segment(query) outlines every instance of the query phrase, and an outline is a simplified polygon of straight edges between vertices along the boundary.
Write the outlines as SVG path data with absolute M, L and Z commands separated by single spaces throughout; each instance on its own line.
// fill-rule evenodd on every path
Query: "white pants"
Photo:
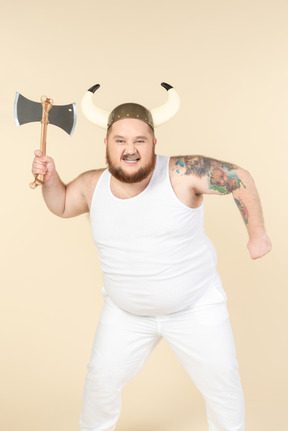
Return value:
M 82 431 L 113 431 L 119 418 L 121 406 L 121 391 L 124 385 L 137 374 L 155 347 L 163 337 L 168 343 L 204 397 L 209 425 L 209 431 L 244 431 L 244 402 L 233 340 L 226 303 L 226 296 L 222 289 L 213 287 L 208 289 L 206 293 L 198 300 L 192 308 L 174 314 L 158 316 L 138 316 L 125 312 L 114 305 L 110 299 L 106 297 L 95 338 L 91 359 L 88 368 L 83 400 L 83 407 L 80 419 L 80 426 Z

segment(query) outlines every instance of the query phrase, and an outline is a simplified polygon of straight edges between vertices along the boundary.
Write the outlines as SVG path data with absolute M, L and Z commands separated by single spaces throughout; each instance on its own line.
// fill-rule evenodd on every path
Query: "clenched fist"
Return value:
M 32 172 L 35 178 L 38 175 L 43 175 L 43 179 L 44 183 L 47 183 L 55 171 L 55 166 L 54 161 L 52 158 L 45 155 L 39 150 L 36 150 L 34 153 L 35 155 L 32 166 Z
M 272 247 L 270 239 L 265 232 L 262 235 L 255 238 L 250 239 L 247 246 L 251 257 L 253 259 L 257 259 L 262 257 L 271 251 Z

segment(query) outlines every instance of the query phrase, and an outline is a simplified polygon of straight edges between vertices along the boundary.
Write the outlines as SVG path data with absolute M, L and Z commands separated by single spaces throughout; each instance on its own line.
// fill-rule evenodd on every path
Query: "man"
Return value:
M 260 258 L 270 251 L 271 243 L 265 231 L 259 197 L 252 178 L 248 172 L 236 165 L 200 156 L 166 157 L 155 154 L 154 116 L 144 106 L 133 104 L 125 104 L 115 108 L 109 116 L 107 134 L 105 140 L 108 169 L 85 172 L 69 184 L 64 185 L 57 174 L 53 160 L 36 150 L 32 170 L 34 175 L 44 175 L 43 195 L 48 208 L 59 217 L 71 217 L 90 212 L 92 234 L 98 249 L 103 274 L 105 303 L 97 329 L 85 387 L 80 425 L 82 431 L 114 431 L 120 413 L 122 388 L 140 369 L 161 338 L 165 338 L 205 399 L 209 431 L 245 431 L 243 395 L 226 304 L 226 296 L 216 269 L 216 257 L 214 247 L 204 233 L 203 222 L 203 194 L 232 194 L 246 224 L 249 236 L 248 249 L 253 259 Z

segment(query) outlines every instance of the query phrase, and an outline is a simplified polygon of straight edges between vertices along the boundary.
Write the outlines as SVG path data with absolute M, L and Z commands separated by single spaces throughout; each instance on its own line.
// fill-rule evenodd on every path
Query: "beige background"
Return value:
M 218 250 L 219 268 L 227 294 L 243 384 L 246 396 L 248 431 L 287 431 L 287 254 L 288 58 L 288 2 L 284 0 L 187 0 L 169 1 L 145 0 L 77 1 L 1 0 L 1 95 L 0 110 L 1 142 L 1 396 L 1 429 L 8 431 L 77 431 L 84 380 L 94 333 L 102 304 L 100 271 L 96 250 L 91 239 L 88 215 L 65 221 L 50 214 L 42 201 L 40 188 L 32 192 L 29 188 L 31 163 L 34 149 L 39 147 L 40 125 L 35 123 L 17 128 L 14 123 L 13 106 L 16 91 L 37 102 L 43 94 L 54 98 L 55 104 L 78 103 L 78 117 L 76 129 L 72 138 L 56 127 L 48 126 L 48 153 L 55 158 L 58 169 L 64 181 L 69 181 L 82 171 L 104 166 L 104 132 L 88 122 L 80 112 L 80 100 L 87 88 L 98 82 L 102 85 L 95 98 L 100 106 L 109 110 L 122 101 L 135 101 L 153 107 L 164 102 L 166 95 L 159 83 L 165 81 L 175 86 L 181 95 L 181 109 L 175 118 L 158 129 L 158 152 L 166 155 L 187 154 L 202 154 L 238 164 L 249 170 L 255 179 L 262 199 L 267 229 L 273 243 L 273 252 L 260 261 L 251 261 L 246 249 L 247 237 L 244 224 L 231 197 L 206 197 L 206 230 Z M 123 410 L 117 431 L 207 431 L 203 400 L 163 341 L 139 375 L 125 388 Z

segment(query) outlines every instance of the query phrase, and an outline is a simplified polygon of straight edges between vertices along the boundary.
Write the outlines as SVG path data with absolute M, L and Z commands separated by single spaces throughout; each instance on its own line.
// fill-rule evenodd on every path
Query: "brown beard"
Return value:
M 142 181 L 148 177 L 149 175 L 154 169 L 156 161 L 156 154 L 154 153 L 152 154 L 151 161 L 145 166 L 138 169 L 138 171 L 133 174 L 128 174 L 120 167 L 115 167 L 111 161 L 109 154 L 108 147 L 106 150 L 106 162 L 108 166 L 108 169 L 112 176 L 113 176 L 118 180 L 124 183 L 137 183 Z

